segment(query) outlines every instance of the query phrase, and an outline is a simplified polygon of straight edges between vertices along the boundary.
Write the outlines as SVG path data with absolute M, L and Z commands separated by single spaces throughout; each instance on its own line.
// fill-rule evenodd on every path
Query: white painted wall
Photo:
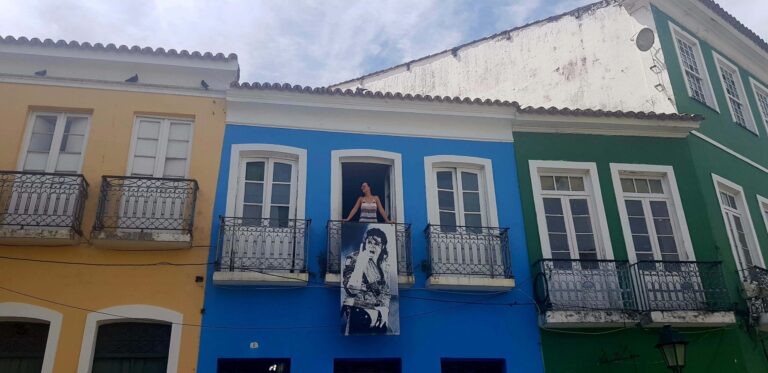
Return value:
M 565 16 L 550 22 L 543 22 L 491 39 L 461 48 L 455 57 L 449 52 L 411 64 L 410 69 L 403 67 L 358 81 L 337 85 L 341 88 L 362 87 L 371 90 L 515 100 L 523 105 L 620 110 L 675 112 L 675 106 L 671 99 L 671 89 L 666 71 L 658 75 L 650 70 L 652 64 L 664 68 L 662 53 L 657 42 L 651 51 L 641 52 L 636 48 L 633 37 L 643 27 L 655 28 L 647 1 L 638 1 L 631 4 L 632 10 L 616 3 L 596 7 L 583 14 Z M 665 89 L 659 92 L 655 87 L 658 83 Z

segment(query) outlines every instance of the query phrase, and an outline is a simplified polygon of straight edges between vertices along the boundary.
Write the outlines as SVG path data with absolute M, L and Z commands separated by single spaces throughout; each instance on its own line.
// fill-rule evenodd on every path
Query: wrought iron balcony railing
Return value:
M 281 219 L 260 219 L 233 217 L 220 217 L 220 221 L 217 249 L 216 271 L 227 272 L 268 272 L 285 271 L 293 273 L 303 273 L 307 271 L 308 228 L 311 220 Z
M 746 302 L 749 308 L 750 317 L 755 321 L 759 321 L 761 314 L 768 313 L 768 270 L 755 266 L 742 271 L 742 288 Z
M 0 226 L 37 227 L 70 228 L 77 233 L 82 235 L 81 227 L 84 203 L 87 196 L 88 183 L 82 175 L 76 174 L 0 171 Z
M 635 295 L 641 310 L 646 311 L 728 311 L 731 307 L 730 299 L 722 270 L 721 262 L 656 261 L 641 261 L 631 265 L 632 279 L 635 289 Z
M 508 228 L 456 226 L 427 225 L 425 232 L 428 246 L 429 266 L 429 275 L 452 275 L 497 278 L 512 278 L 512 274 L 509 247 Z
M 109 176 L 103 176 L 95 224 L 94 231 L 111 230 L 166 231 L 192 233 L 198 184 L 196 180 L 165 178 Z
M 628 261 L 595 260 L 545 259 L 536 262 L 535 294 L 541 310 L 568 311 L 636 311 L 637 307 L 632 286 Z
M 368 223 L 346 222 L 336 220 L 332 220 L 327 222 L 327 248 L 326 269 L 327 273 L 340 274 L 340 268 L 342 241 L 342 229 L 344 225 L 351 225 L 366 224 Z M 402 276 L 410 276 L 413 274 L 411 258 L 411 228 L 410 224 L 404 223 L 389 223 L 395 227 L 396 237 L 396 241 L 398 274 Z

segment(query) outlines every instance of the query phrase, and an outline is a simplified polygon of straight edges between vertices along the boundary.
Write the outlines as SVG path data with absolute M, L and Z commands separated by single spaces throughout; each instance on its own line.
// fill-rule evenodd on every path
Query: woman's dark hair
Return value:
M 372 228 L 367 230 L 364 236 L 363 241 L 365 246 L 368 237 L 376 237 L 380 239 L 382 247 L 381 252 L 377 261 L 377 266 L 381 267 L 382 262 L 387 259 L 388 255 L 387 245 L 388 241 L 386 234 L 382 230 L 378 228 Z

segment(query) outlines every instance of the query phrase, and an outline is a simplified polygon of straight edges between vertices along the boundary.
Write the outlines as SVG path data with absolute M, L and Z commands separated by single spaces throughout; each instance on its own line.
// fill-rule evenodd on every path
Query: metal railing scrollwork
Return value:
M 428 248 L 429 264 L 429 275 L 454 275 L 499 278 L 512 278 L 511 262 L 509 248 L 508 228 L 455 226 L 428 225 L 425 230 Z
M 87 194 L 88 184 L 83 175 L 76 174 L 0 171 L 0 226 L 69 228 L 82 235 L 81 228 L 84 204 Z

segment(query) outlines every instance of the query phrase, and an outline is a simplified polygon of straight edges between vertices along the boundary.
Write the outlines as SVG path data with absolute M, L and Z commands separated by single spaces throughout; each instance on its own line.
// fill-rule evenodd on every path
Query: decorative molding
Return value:
M 98 327 L 103 324 L 113 322 L 125 322 L 134 321 L 145 322 L 158 321 L 172 324 L 167 366 L 166 373 L 176 373 L 178 368 L 181 340 L 183 315 L 175 311 L 155 306 L 145 305 L 124 305 L 102 309 L 98 311 L 89 313 L 86 319 L 77 373 L 90 373 L 96 345 L 96 339 L 98 332 Z
M 357 162 L 386 164 L 392 166 L 390 183 L 392 183 L 394 194 L 394 211 L 388 211 L 391 220 L 397 222 L 404 222 L 405 217 L 402 172 L 402 161 L 400 153 L 369 149 L 344 149 L 340 150 L 332 150 L 331 155 L 331 189 L 330 216 L 332 220 L 340 220 L 344 218 L 342 208 L 342 175 L 341 164 L 344 162 Z
M 687 257 L 684 259 L 695 261 L 695 254 L 686 219 L 673 167 L 664 165 L 630 164 L 610 163 L 611 177 L 623 231 L 623 235 L 629 259 L 633 263 L 637 261 L 636 253 L 633 240 L 627 212 L 624 202 L 624 194 L 621 184 L 621 172 L 631 172 L 646 175 L 662 176 L 667 181 L 666 185 L 670 191 L 670 195 L 675 212 L 675 223 L 677 223 L 680 236 Z
M 228 180 L 226 202 L 226 216 L 235 216 L 237 200 L 236 200 L 239 183 L 239 170 L 240 162 L 241 158 L 256 157 L 286 158 L 297 161 L 297 184 L 296 219 L 305 219 L 307 174 L 307 150 L 302 148 L 271 144 L 257 144 L 233 144 L 231 147 Z
M 699 132 L 695 130 L 691 132 L 694 136 L 698 137 L 731 155 L 763 172 L 768 174 L 768 169 L 762 166 L 755 162 L 720 143 L 704 135 Z
M 600 240 L 603 257 L 598 259 L 614 260 L 613 254 L 602 195 L 596 163 L 589 162 L 550 161 L 536 160 L 529 160 L 529 170 L 531 179 L 535 210 L 537 218 L 537 225 L 543 258 L 552 258 L 543 203 L 543 198 L 539 175 L 541 171 L 549 171 L 581 174 L 588 178 L 594 205 L 589 207 L 594 208 L 597 221 L 595 224 L 599 230 L 596 242 Z
M 30 304 L 11 302 L 0 303 L 0 321 L 19 321 L 38 320 L 47 321 L 49 327 L 48 334 L 41 372 L 42 373 L 53 373 L 54 366 L 62 323 L 63 315 L 59 312 L 42 307 Z
M 499 227 L 499 223 L 494 178 L 493 173 L 492 160 L 485 158 L 451 155 L 436 155 L 424 157 L 425 181 L 427 201 L 428 224 L 438 224 L 439 220 L 439 215 L 436 182 L 433 169 L 441 167 L 459 167 L 470 168 L 481 170 L 485 189 L 485 204 L 488 208 L 486 217 L 488 226 L 493 227 Z
M 743 214 L 744 223 L 743 224 L 744 228 L 750 231 L 745 233 L 754 247 L 754 252 L 758 257 L 754 259 L 764 266 L 765 262 L 760 247 L 745 194 L 741 186 L 716 174 L 711 174 L 715 190 L 715 198 L 717 198 L 723 220 L 724 228 L 728 236 L 732 254 L 738 270 L 746 270 L 741 266 L 741 262 L 739 259 L 740 255 L 737 248 L 732 244 L 736 238 L 732 236 L 731 230 L 728 227 L 728 218 L 724 209 L 719 193 L 721 190 L 734 195 L 739 208 L 739 212 Z

